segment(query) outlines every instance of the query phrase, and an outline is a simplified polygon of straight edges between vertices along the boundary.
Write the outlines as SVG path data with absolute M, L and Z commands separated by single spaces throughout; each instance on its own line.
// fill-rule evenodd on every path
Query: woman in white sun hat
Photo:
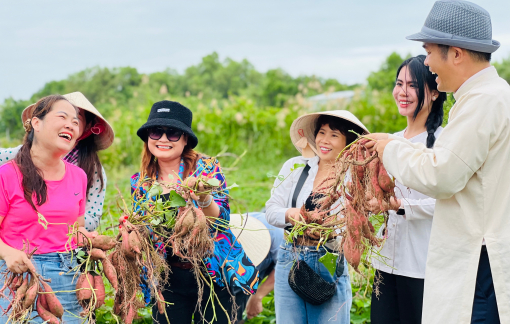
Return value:
M 87 197 L 85 217 L 85 228 L 89 231 L 93 231 L 98 227 L 102 214 L 104 202 L 106 185 L 107 180 L 105 171 L 99 160 L 97 151 L 106 149 L 113 143 L 114 137 L 114 133 L 113 129 L 100 113 L 81 92 L 73 92 L 62 96 L 79 109 L 79 137 L 74 148 L 67 155 L 63 157 L 63 160 L 78 166 L 85 171 L 87 178 Z M 0 166 L 14 159 L 21 146 L 0 150 Z M 34 107 L 34 103 L 23 110 L 22 117 L 23 125 L 31 117 Z
M 297 218 L 303 204 L 309 211 L 316 208 L 311 192 L 325 180 L 335 159 L 343 149 L 358 137 L 351 130 L 359 134 L 369 133 L 366 128 L 350 111 L 336 110 L 310 114 L 300 117 L 293 122 L 290 132 L 292 141 L 302 156 L 294 157 L 286 162 L 279 173 L 280 177 L 276 179 L 271 197 L 266 204 L 266 217 L 269 224 L 283 229 L 293 226 L 293 220 Z M 352 300 L 352 294 L 347 264 L 343 256 L 339 257 L 334 275 L 331 275 L 324 265 L 318 261 L 325 253 L 339 250 L 339 244 L 334 241 L 318 248 L 319 241 L 307 236 L 300 236 L 291 244 L 284 242 L 278 254 L 275 277 L 275 302 L 277 323 L 350 323 L 350 311 Z M 328 287 L 334 287 L 334 293 L 330 294 L 328 299 L 324 298 L 318 303 L 317 299 L 301 298 L 291 287 L 288 282 L 289 272 L 295 261 L 303 261 L 327 283 Z M 293 171 L 296 164 L 303 164 L 306 166 Z M 332 206 L 338 207 L 339 201 Z M 284 180 L 280 181 L 282 175 Z

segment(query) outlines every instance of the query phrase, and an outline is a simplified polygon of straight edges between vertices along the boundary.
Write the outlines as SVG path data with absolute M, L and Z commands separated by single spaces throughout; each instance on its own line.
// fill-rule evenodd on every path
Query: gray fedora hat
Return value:
M 435 2 L 420 32 L 406 37 L 407 39 L 415 41 L 453 46 L 484 53 L 493 53 L 500 47 L 500 43 L 492 38 L 492 28 L 490 15 L 485 9 L 471 2 L 460 0 L 441 0 Z

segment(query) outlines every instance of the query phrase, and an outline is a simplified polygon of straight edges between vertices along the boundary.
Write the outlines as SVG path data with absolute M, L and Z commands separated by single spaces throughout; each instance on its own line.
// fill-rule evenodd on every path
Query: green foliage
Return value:
M 11 98 L 7 98 L 0 106 L 0 129 L 3 131 L 0 134 L 1 138 L 5 136 L 5 141 L 9 143 L 12 138 L 16 139 L 21 139 L 24 133 L 24 129 L 21 120 L 21 112 L 32 102 L 23 100 L 15 100 Z
M 403 59 L 397 52 L 392 52 L 386 59 L 379 70 L 371 73 L 367 79 L 368 84 L 372 89 L 382 91 L 391 92 L 394 86 L 396 78 L 396 72 L 398 68 L 402 63 L 406 59 L 410 57 L 409 55 Z
M 506 80 L 509 84 L 510 82 L 510 57 L 509 57 L 499 62 L 495 62 L 494 65 L 496 68 L 498 72 L 499 76 Z
M 149 74 L 140 74 L 135 68 L 125 67 L 111 69 L 95 67 L 70 75 L 67 79 L 48 83 L 28 100 L 6 99 L 0 106 L 0 147 L 19 145 L 24 133 L 20 117 L 23 109 L 41 97 L 49 94 L 81 91 L 97 107 L 113 126 L 116 134 L 114 145 L 99 155 L 108 173 L 108 182 L 104 217 L 99 231 L 111 234 L 119 216 L 118 191 L 125 197 L 130 197 L 129 177 L 138 170 L 140 155 L 143 144 L 135 133 L 147 118 L 152 104 L 157 101 L 167 99 L 178 101 L 190 108 L 194 112 L 193 129 L 199 139 L 198 150 L 209 155 L 218 155 L 229 185 L 236 183 L 240 186 L 231 191 L 231 210 L 235 213 L 260 210 L 269 198 L 274 179 L 267 174 L 277 174 L 282 164 L 289 158 L 298 154 L 290 140 L 289 128 L 295 118 L 309 110 L 304 98 L 320 93 L 352 89 L 356 89 L 356 95 L 346 108 L 356 115 L 371 132 L 395 132 L 406 128 L 406 119 L 399 114 L 391 93 L 394 83 L 396 70 L 405 58 L 394 52 L 387 58 L 378 71 L 371 73 L 368 79 L 368 86 L 344 85 L 333 79 L 324 79 L 314 76 L 293 77 L 281 69 L 270 70 L 265 73 L 258 72 L 247 60 L 237 62 L 228 58 L 222 61 L 216 52 L 204 57 L 200 63 L 187 69 L 181 74 L 171 69 Z M 373 282 L 373 273 L 366 272 L 362 278 L 351 271 L 351 279 L 353 283 L 353 304 L 351 310 L 351 323 L 369 323 L 371 296 L 369 292 Z M 271 293 L 263 299 L 264 312 L 246 323 L 275 323 L 274 308 L 274 297 Z M 111 312 L 113 304 L 111 287 L 107 286 L 107 295 L 111 296 L 96 314 L 98 323 L 117 323 Z M 510 82 L 510 58 L 494 64 L 503 78 Z M 445 124 L 454 101 L 453 96 L 449 95 L 445 107 Z M 150 308 L 141 311 L 139 322 L 150 322 Z
M 347 108 L 349 110 L 360 119 L 363 124 L 372 132 L 379 132 L 392 133 L 403 130 L 407 125 L 406 117 L 401 116 L 399 113 L 392 94 L 388 92 L 372 91 L 366 89 L 365 92 L 355 97 L 354 99 Z

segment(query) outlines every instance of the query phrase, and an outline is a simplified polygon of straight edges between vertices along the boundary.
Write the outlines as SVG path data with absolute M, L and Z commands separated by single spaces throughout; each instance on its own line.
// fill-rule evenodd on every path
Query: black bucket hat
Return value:
M 188 135 L 188 140 L 187 144 L 190 148 L 194 148 L 198 143 L 198 139 L 191 129 L 192 119 L 192 113 L 190 109 L 177 102 L 165 100 L 163 101 L 157 102 L 152 106 L 150 114 L 146 123 L 139 128 L 137 134 L 144 142 L 148 142 L 148 129 L 153 127 L 160 126 L 178 129 Z

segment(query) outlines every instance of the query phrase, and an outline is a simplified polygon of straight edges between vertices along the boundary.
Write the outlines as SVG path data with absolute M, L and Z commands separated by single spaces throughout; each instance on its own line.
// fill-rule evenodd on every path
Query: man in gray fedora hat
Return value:
M 510 87 L 507 82 L 499 77 L 495 68 L 490 65 L 491 53 L 498 49 L 500 43 L 492 39 L 492 27 L 489 13 L 479 6 L 470 2 L 457 0 L 440 0 L 435 3 L 425 22 L 421 32 L 406 38 L 422 42 L 428 56 L 424 63 L 437 75 L 438 90 L 446 92 L 452 92 L 456 101 L 449 114 L 449 123 L 438 138 L 433 149 L 427 149 L 423 144 L 414 144 L 402 138 L 386 134 L 370 134 L 376 141 L 366 145 L 377 151 L 387 170 L 401 183 L 424 194 L 437 199 L 427 259 L 422 322 L 427 323 L 501 323 L 510 323 L 510 200 Z

